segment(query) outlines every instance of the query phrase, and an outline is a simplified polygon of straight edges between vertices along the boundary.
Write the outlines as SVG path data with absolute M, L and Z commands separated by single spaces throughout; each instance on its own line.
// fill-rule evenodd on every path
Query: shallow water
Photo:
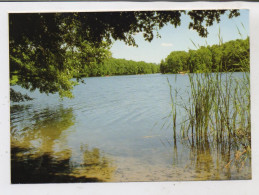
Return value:
M 85 84 L 77 85 L 73 92 L 75 98 L 60 100 L 58 95 L 47 95 L 36 92 L 29 92 L 17 86 L 12 86 L 15 90 L 26 93 L 35 99 L 26 103 L 11 103 L 11 131 L 12 171 L 12 183 L 57 183 L 61 182 L 136 181 L 162 181 L 195 180 L 251 179 L 251 159 L 247 159 L 244 165 L 236 165 L 226 166 L 233 156 L 233 152 L 231 148 L 224 150 L 209 143 L 199 147 L 191 147 L 183 140 L 179 138 L 179 128 L 176 142 L 173 138 L 173 131 L 170 119 L 166 118 L 171 110 L 170 92 L 166 77 L 171 84 L 179 89 L 178 96 L 185 98 L 189 80 L 187 75 L 165 75 L 155 74 L 151 75 L 119 76 L 88 78 L 84 78 Z M 178 120 L 184 117 L 180 110 L 177 114 Z

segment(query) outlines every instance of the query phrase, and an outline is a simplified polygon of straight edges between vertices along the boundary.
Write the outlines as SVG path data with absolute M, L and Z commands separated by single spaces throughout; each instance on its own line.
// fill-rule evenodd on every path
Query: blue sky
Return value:
M 239 17 L 228 19 L 227 15 L 222 16 L 219 24 L 216 23 L 212 26 L 208 28 L 209 36 L 206 38 L 199 37 L 197 31 L 189 30 L 188 26 L 190 22 L 189 16 L 183 15 L 181 17 L 181 26 L 176 28 L 175 29 L 172 25 L 168 25 L 159 30 L 159 34 L 161 35 L 161 38 L 154 38 L 152 42 L 145 41 L 141 33 L 135 36 L 135 40 L 139 47 L 134 47 L 125 45 L 125 43 L 121 41 L 115 41 L 111 49 L 112 55 L 115 58 L 122 58 L 130 60 L 139 61 L 143 61 L 155 63 L 160 63 L 161 60 L 166 58 L 172 51 L 187 51 L 190 49 L 196 49 L 192 42 L 192 41 L 197 45 L 206 45 L 206 40 L 208 45 L 218 44 L 219 40 L 218 37 L 219 27 L 220 29 L 220 33 L 223 38 L 223 42 L 226 42 L 230 40 L 240 39 L 241 38 L 238 32 L 237 26 L 245 39 L 249 33 L 249 10 L 241 10 Z M 243 28 L 242 24 L 244 25 L 245 29 Z

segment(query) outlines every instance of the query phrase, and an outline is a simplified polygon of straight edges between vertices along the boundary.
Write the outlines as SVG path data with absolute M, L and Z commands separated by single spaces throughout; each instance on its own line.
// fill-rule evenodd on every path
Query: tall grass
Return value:
M 178 93 L 176 89 L 175 88 L 174 98 L 173 95 L 172 86 L 171 86 L 168 78 L 167 77 L 167 81 L 169 85 L 170 89 L 170 93 L 171 107 L 171 114 L 170 112 L 169 116 L 172 116 L 173 122 L 173 131 L 174 143 L 176 146 L 176 120 L 177 112 L 176 108 L 177 108 L 176 102 L 177 98 L 177 93 Z

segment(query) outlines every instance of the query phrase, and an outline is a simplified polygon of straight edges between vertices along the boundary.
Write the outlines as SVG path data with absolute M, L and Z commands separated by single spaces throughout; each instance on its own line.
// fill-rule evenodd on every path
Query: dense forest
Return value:
M 160 68 L 161 73 L 175 73 L 188 72 L 192 73 L 209 72 L 220 72 L 235 71 L 233 72 L 242 71 L 249 71 L 249 67 L 243 65 L 249 64 L 249 52 L 250 48 L 249 47 L 249 36 L 245 40 L 239 39 L 230 41 L 225 43 L 221 43 L 218 45 L 206 46 L 202 46 L 195 50 L 189 50 L 188 52 L 182 51 L 174 51 L 169 54 L 166 59 L 161 61 Z
M 160 66 L 153 63 L 147 63 L 143 61 L 136 62 L 136 61 L 121 59 L 110 58 L 105 61 L 104 60 L 103 67 L 105 75 L 125 75 L 144 74 L 149 74 L 156 73 L 160 72 L 159 67 Z
M 124 59 L 120 59 L 112 58 L 112 57 L 105 60 L 101 63 L 92 63 L 91 66 L 85 66 L 85 69 L 79 73 L 80 75 L 78 76 L 83 77 L 106 76 L 121 75 L 126 75 L 145 74 L 151 74 L 160 72 L 160 66 L 152 63 L 147 63 L 143 61 L 135 62 L 137 61 L 128 60 Z

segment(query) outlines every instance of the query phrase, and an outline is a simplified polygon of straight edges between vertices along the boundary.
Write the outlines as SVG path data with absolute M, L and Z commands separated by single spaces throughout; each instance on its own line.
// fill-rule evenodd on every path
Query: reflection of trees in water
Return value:
M 48 183 L 71 182 L 92 182 L 109 180 L 114 169 L 110 166 L 109 160 L 96 148 L 89 150 L 86 145 L 81 147 L 80 155 L 83 156 L 83 161 L 77 165 L 71 160 L 72 150 L 68 148 L 66 138 L 71 131 L 67 130 L 74 125 L 74 118 L 72 108 L 65 109 L 61 106 L 57 109 L 53 109 L 47 108 L 40 112 L 30 112 L 26 113 L 29 107 L 21 107 L 11 108 L 11 113 L 15 114 L 15 111 L 24 113 L 24 117 L 27 121 L 22 127 L 15 126 L 15 123 L 11 125 L 11 173 L 12 183 Z M 28 113 L 32 113 L 34 114 L 28 118 Z
M 77 165 L 73 165 L 73 162 L 71 162 L 71 155 L 67 155 L 61 159 L 54 158 L 50 153 L 43 153 L 40 155 L 35 156 L 30 154 L 30 150 L 27 148 L 13 147 L 11 151 L 11 179 L 12 183 L 57 183 L 80 182 L 97 182 L 106 181 L 110 179 L 113 172 L 114 168 L 110 166 L 109 159 L 101 155 L 99 149 L 88 150 L 84 150 L 83 153 L 84 156 L 88 156 L 88 158 L 84 158 L 84 160 L 81 164 Z
M 66 141 L 66 138 L 69 134 L 66 130 L 74 124 L 74 119 L 73 112 L 72 108 L 65 109 L 61 106 L 55 109 L 46 108 L 40 112 L 33 111 L 31 116 L 26 115 L 26 112 L 24 112 L 26 121 L 20 129 L 14 126 L 11 130 L 11 142 L 12 146 L 16 146 L 24 148 L 38 148 L 35 151 L 35 155 L 37 154 L 41 155 L 41 153 L 49 153 L 53 154 L 56 152 L 58 152 L 57 149 L 67 149 L 65 145 Z

